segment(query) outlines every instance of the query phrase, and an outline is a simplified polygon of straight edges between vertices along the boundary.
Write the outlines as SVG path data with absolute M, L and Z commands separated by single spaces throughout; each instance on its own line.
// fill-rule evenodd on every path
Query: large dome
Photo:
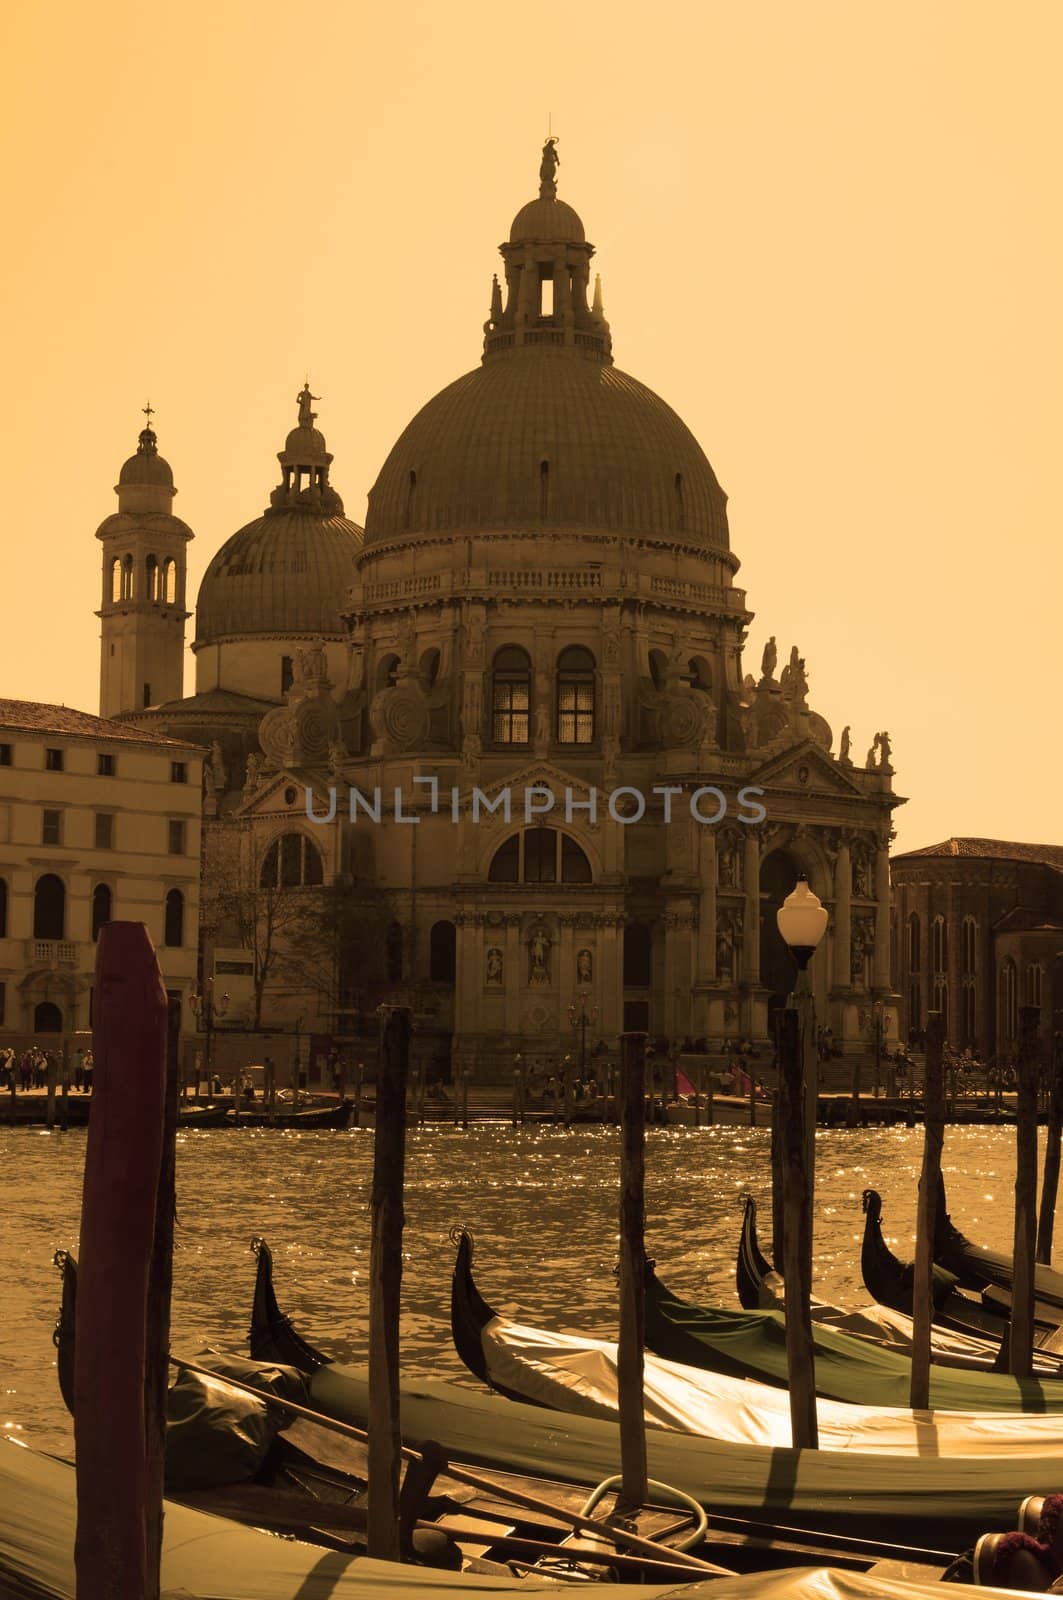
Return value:
M 726 498 L 700 445 L 676 413 L 651 390 L 616 368 L 566 350 L 525 346 L 489 360 L 444 389 L 415 416 L 392 449 L 369 496 L 365 543 L 407 535 L 522 529 L 560 533 L 571 529 L 683 537 L 720 550 L 728 550 Z
M 344 635 L 340 612 L 355 574 L 354 561 L 361 542 L 361 529 L 343 516 L 291 509 L 269 512 L 233 535 L 213 558 L 201 582 L 196 610 L 196 647 L 227 638 L 254 635 Z

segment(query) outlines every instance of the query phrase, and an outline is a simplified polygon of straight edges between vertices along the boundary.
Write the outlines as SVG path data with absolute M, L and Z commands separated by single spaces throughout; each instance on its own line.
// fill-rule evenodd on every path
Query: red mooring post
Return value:
M 157 1234 L 157 1210 L 163 1161 L 166 1094 L 167 1000 L 150 938 L 143 923 L 113 922 L 100 930 L 95 977 L 94 1088 L 84 1176 L 76 1328 L 75 1391 L 77 1522 L 75 1552 L 76 1600 L 158 1600 L 160 1589 L 159 1551 L 162 1510 L 161 1428 L 154 1416 L 159 1365 L 158 1328 L 148 1330 Z

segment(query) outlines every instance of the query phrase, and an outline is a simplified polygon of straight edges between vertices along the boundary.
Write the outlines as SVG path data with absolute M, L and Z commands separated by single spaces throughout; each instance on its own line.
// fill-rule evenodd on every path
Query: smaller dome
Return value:
M 311 426 L 297 426 L 287 434 L 284 450 L 279 457 L 283 463 L 287 457 L 296 463 L 308 463 L 317 459 L 330 462 L 332 458 L 328 453 L 325 438 L 322 432 Z
M 119 477 L 119 486 L 136 485 L 155 485 L 173 489 L 173 474 L 169 463 L 157 453 L 156 435 L 152 429 L 146 428 L 140 433 L 137 453 L 123 464 Z
M 566 203 L 555 198 L 540 198 L 527 203 L 517 214 L 512 223 L 509 242 L 516 243 L 535 240 L 566 241 L 582 244 L 586 242 L 584 226 L 577 212 Z

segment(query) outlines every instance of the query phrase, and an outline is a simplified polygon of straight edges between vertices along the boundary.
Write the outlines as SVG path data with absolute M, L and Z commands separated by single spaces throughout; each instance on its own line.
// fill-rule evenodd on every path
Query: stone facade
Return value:
M 1042 1049 L 1047 1051 L 1063 1020 L 1063 848 L 972 838 L 952 839 L 892 858 L 893 899 L 892 968 L 904 1036 L 917 1036 L 925 1027 L 929 1010 L 943 1013 L 948 1041 L 957 1049 L 970 1049 L 985 1059 L 1013 1059 L 1018 1043 L 1018 1009 L 1024 1005 L 1040 1006 Z

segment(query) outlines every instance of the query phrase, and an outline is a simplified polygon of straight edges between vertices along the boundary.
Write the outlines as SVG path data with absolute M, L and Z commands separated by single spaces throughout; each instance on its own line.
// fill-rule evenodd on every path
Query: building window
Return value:
M 517 646 L 505 646 L 495 654 L 492 669 L 492 739 L 495 744 L 523 745 L 529 742 L 531 669 L 530 659 L 525 651 Z
M 12 765 L 12 744 L 3 742 L 0 746 L 0 766 L 8 766 Z
M 919 981 L 914 981 L 909 984 L 908 997 L 908 1022 L 910 1036 L 921 1032 L 921 986 Z
M 323 866 L 321 854 L 314 843 L 302 833 L 292 832 L 281 836 L 270 845 L 264 856 L 260 872 L 260 887 L 268 889 L 320 886 L 323 882 Z
M 1017 1013 L 1018 995 L 1017 970 L 1014 961 L 1009 958 L 1002 964 L 1000 981 L 1001 989 L 1001 1029 L 1004 1040 L 1008 1042 L 1014 1042 L 1017 1036 Z
M 60 748 L 45 748 L 45 770 L 62 772 L 64 768 L 64 751 Z
M 128 554 L 123 558 L 121 576 L 121 598 L 126 600 L 134 597 L 134 563 L 132 554 Z
M 401 659 L 396 653 L 388 653 L 382 658 L 378 668 L 377 679 L 378 687 L 382 689 L 393 687 L 397 684 L 398 675 Z
M 385 938 L 385 953 L 387 981 L 394 983 L 401 982 L 403 975 L 403 931 L 400 923 L 392 922 L 388 927 Z
M 42 844 L 49 845 L 59 845 L 61 841 L 61 812 L 57 810 L 45 809 L 42 814 Z
M 112 603 L 119 601 L 122 596 L 122 561 L 115 556 L 111 568 L 111 599 Z
M 157 559 L 154 555 L 150 554 L 146 557 L 145 566 L 145 593 L 149 601 L 156 602 L 160 599 L 159 570 Z
M 913 911 L 907 919 L 906 930 L 907 956 L 907 969 L 909 973 L 919 973 L 921 969 L 921 925 L 919 915 Z
M 281 660 L 280 691 L 283 696 L 294 682 L 293 658 L 289 655 L 282 655 Z
M 65 936 L 65 887 L 61 879 L 53 874 L 45 874 L 37 880 L 34 891 L 33 938 L 45 940 L 62 940 Z
M 167 893 L 165 901 L 164 942 L 167 947 L 181 947 L 184 942 L 184 897 L 181 891 L 175 888 Z
M 931 943 L 932 969 L 935 974 L 943 974 L 947 971 L 948 961 L 948 947 L 947 926 L 943 917 L 939 915 L 934 918 L 931 928 Z
M 171 556 L 164 560 L 163 574 L 162 596 L 166 604 L 171 605 L 176 603 L 176 562 Z
M 624 928 L 623 945 L 623 983 L 625 988 L 649 988 L 651 983 L 652 940 L 649 928 L 641 924 L 630 924 Z
M 187 763 L 179 761 L 172 761 L 170 769 L 170 781 L 174 783 L 187 783 Z
M 1039 963 L 1032 963 L 1027 965 L 1025 972 L 1025 996 L 1024 1003 L 1028 1006 L 1040 1008 L 1042 1003 L 1042 989 L 1043 969 Z
M 966 1049 L 976 1045 L 976 994 L 973 979 L 966 978 L 961 988 L 961 1025 L 962 1035 L 961 1042 Z
M 975 976 L 977 969 L 976 961 L 977 939 L 977 924 L 973 917 L 969 916 L 964 918 L 962 925 L 962 971 L 964 976 Z
M 590 862 L 578 843 L 569 836 L 551 828 L 527 828 L 506 840 L 495 853 L 489 869 L 488 881 L 494 883 L 513 883 L 520 882 L 546 884 L 563 883 L 567 884 L 590 883 L 594 880 Z
M 149 708 L 152 704 L 151 684 L 148 682 L 144 682 L 142 688 L 142 704 L 144 708 Z
M 712 682 L 711 671 L 708 664 L 702 656 L 690 658 L 688 662 L 688 670 L 690 687 L 694 690 L 708 694 L 712 693 Z
M 8 889 L 6 880 L 0 878 L 0 939 L 6 938 L 7 932 Z
M 100 883 L 93 889 L 91 912 L 91 940 L 96 943 L 101 928 L 111 920 L 112 914 L 112 890 L 106 883 Z
M 109 813 L 95 813 L 95 848 L 107 850 L 113 848 L 114 836 L 114 815 Z
M 454 923 L 449 921 L 439 921 L 433 925 L 430 931 L 429 966 L 430 981 L 448 984 L 454 984 L 456 975 L 456 929 Z
M 588 649 L 574 645 L 562 651 L 558 659 L 557 676 L 557 738 L 559 743 L 571 745 L 587 745 L 593 743 L 595 732 L 595 658 Z
M 102 753 L 97 753 L 97 775 L 106 776 L 114 776 L 116 769 L 116 762 L 114 754 Z
M 185 854 L 186 825 L 184 820 L 170 819 L 168 825 L 168 849 L 170 854 L 181 855 Z

